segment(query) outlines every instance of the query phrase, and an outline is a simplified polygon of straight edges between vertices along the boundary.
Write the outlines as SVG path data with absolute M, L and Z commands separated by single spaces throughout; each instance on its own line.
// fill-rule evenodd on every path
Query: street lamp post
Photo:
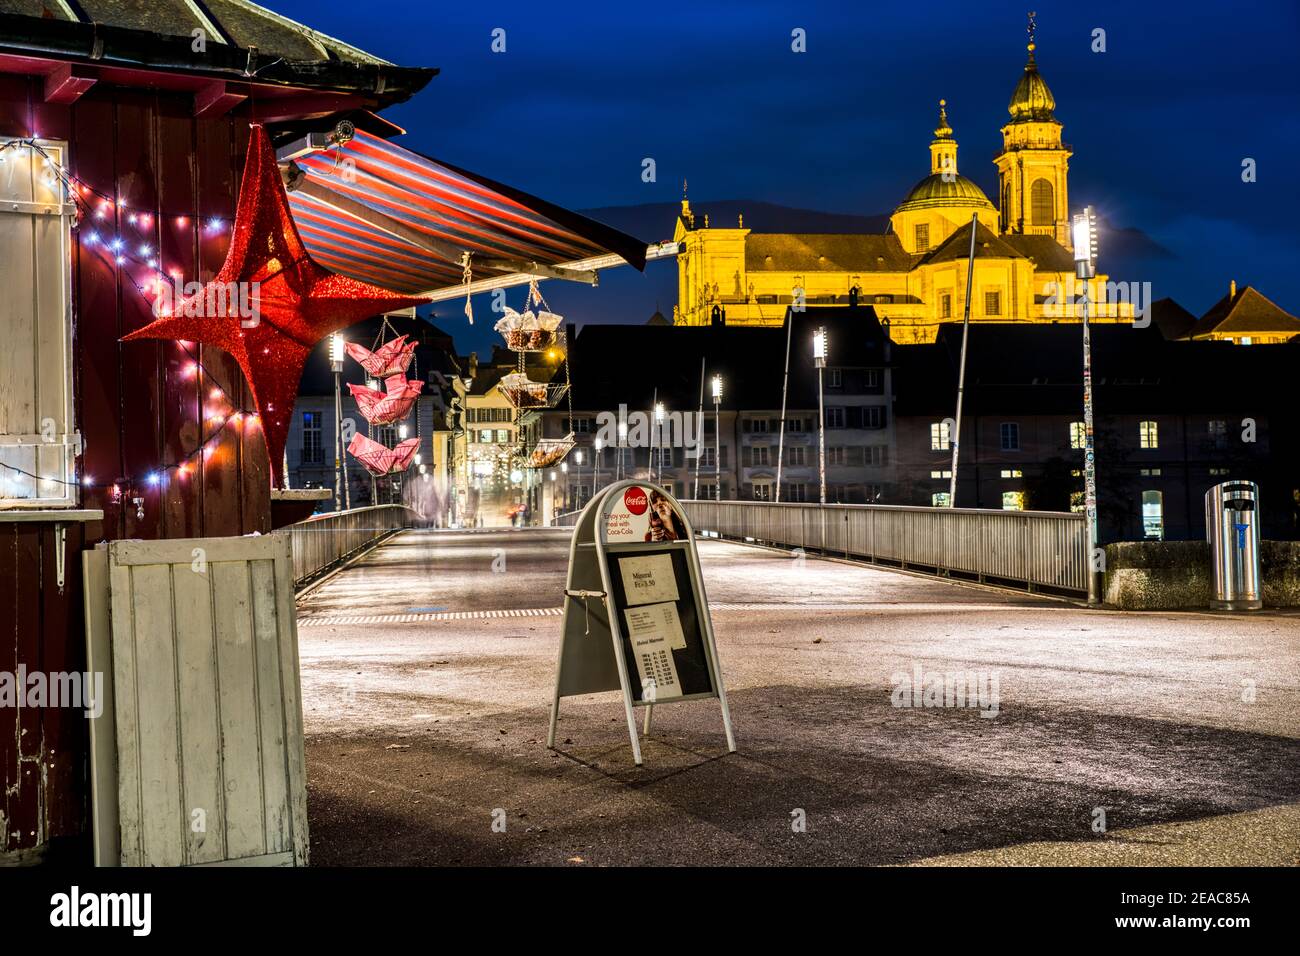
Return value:
M 575 462 L 577 466 L 576 474 L 578 485 L 578 491 L 577 496 L 579 508 L 583 505 L 583 500 L 581 494 L 581 468 L 584 456 L 583 450 L 580 448 L 575 451 Z
M 1074 215 L 1072 234 L 1077 277 L 1083 281 L 1083 294 L 1080 300 L 1082 324 L 1083 366 L 1085 513 L 1087 533 L 1086 569 L 1088 585 L 1088 604 L 1093 605 L 1100 603 L 1098 577 L 1094 565 L 1094 556 L 1098 543 L 1096 478 L 1095 467 L 1093 397 L 1091 366 L 1090 331 L 1088 319 L 1089 295 L 1089 281 L 1096 275 L 1097 235 L 1095 214 L 1091 206 L 1087 206 L 1082 213 Z
M 823 506 L 826 502 L 825 446 L 824 436 L 825 426 L 823 388 L 824 369 L 826 364 L 827 354 L 826 332 L 823 326 L 814 333 L 813 342 L 813 353 L 814 363 L 818 371 L 819 438 L 819 464 L 820 502 Z
M 712 377 L 711 386 L 712 398 L 715 410 L 715 501 L 721 501 L 720 458 L 720 405 L 723 388 L 721 376 L 716 374 Z
M 618 424 L 618 447 L 616 480 L 621 480 L 623 473 L 623 449 L 626 443 L 627 435 L 628 431 L 626 421 L 620 421 Z
M 656 483 L 662 484 L 662 432 L 665 410 L 663 403 L 656 402 L 654 406 L 655 433 Z
M 330 359 L 334 376 L 335 392 L 335 471 L 335 511 L 350 507 L 350 492 L 348 481 L 345 450 L 343 440 L 341 389 L 341 375 L 345 350 L 345 341 L 341 333 L 335 333 L 331 336 L 330 347 Z
M 603 440 L 598 437 L 594 441 L 593 466 L 593 496 L 599 489 L 599 469 L 603 446 Z

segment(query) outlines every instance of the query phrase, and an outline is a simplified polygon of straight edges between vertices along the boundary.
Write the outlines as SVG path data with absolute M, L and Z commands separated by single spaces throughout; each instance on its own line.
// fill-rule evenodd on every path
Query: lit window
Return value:
M 1153 421 L 1142 421 L 1140 424 L 1140 447 L 1144 449 L 1154 449 L 1159 447 L 1157 422 Z
M 1025 493 L 1022 491 L 1010 491 L 1002 493 L 1002 509 L 1019 511 L 1024 510 L 1024 505 Z
M 1162 492 L 1154 490 L 1142 492 L 1141 503 L 1143 530 L 1144 537 L 1151 539 L 1163 539 L 1163 513 Z
M 1085 422 L 1070 422 L 1070 447 L 1073 449 L 1081 449 L 1085 448 L 1086 435 Z
M 944 451 L 950 449 L 950 424 L 947 420 L 942 422 L 932 423 L 930 427 L 931 437 L 931 449 L 937 451 Z
M 931 470 L 931 479 L 951 479 L 951 470 Z
M 1000 291 L 986 291 L 984 294 L 985 314 L 991 316 L 1001 315 L 1000 295 Z
M 1222 449 L 1226 447 L 1227 443 L 1227 425 L 1226 421 L 1220 420 L 1212 420 L 1208 422 L 1208 431 L 1209 439 L 1213 447 L 1217 449 Z
M 937 507 L 948 507 L 950 500 L 950 493 L 946 492 L 939 492 L 932 494 L 932 506 Z
M 919 223 L 914 226 L 915 244 L 917 251 L 924 251 L 928 250 L 930 246 L 929 239 L 929 223 Z
M 1085 497 L 1084 492 L 1078 491 L 1072 491 L 1069 496 L 1070 502 L 1070 511 L 1074 513 L 1081 513 L 1085 511 Z
M 1023 478 L 1023 471 L 1020 469 L 1001 469 L 1000 477 L 1005 479 L 1016 478 Z
M 1162 469 L 1158 468 L 1142 468 L 1140 471 L 1140 475 L 1146 477 L 1158 477 L 1162 475 Z
M 1019 436 L 1019 428 L 1018 423 L 1012 422 L 1005 422 L 1000 425 L 1000 446 L 1002 451 L 1016 451 L 1020 450 Z

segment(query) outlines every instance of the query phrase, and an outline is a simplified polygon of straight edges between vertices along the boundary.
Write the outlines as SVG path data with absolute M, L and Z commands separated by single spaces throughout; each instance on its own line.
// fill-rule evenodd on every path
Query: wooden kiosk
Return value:
M 729 752 L 736 749 L 693 532 L 678 501 L 652 483 L 627 480 L 603 488 L 580 514 L 572 537 L 564 606 L 563 631 L 547 746 L 553 750 L 561 697 L 613 691 L 622 691 L 634 761 L 643 764 L 633 707 L 646 707 L 644 733 L 649 734 L 653 705 L 706 698 L 718 698 Z

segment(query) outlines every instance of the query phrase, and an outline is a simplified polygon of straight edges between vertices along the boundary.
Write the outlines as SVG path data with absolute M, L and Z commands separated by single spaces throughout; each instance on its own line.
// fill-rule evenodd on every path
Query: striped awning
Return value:
M 595 282 L 595 268 L 625 264 L 644 269 L 647 244 L 602 224 L 496 182 L 421 155 L 359 129 L 348 142 L 296 155 L 285 175 L 292 215 L 313 257 L 333 271 L 398 292 L 428 295 L 464 288 L 464 257 L 467 252 L 476 291 L 483 281 L 513 276 L 537 276 Z

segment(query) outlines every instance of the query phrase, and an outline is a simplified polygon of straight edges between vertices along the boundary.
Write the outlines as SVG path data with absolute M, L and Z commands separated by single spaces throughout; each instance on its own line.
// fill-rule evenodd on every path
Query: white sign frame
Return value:
M 666 555 L 677 549 L 685 554 L 698 626 L 713 690 L 663 699 L 662 704 L 709 698 L 719 699 L 728 752 L 736 752 L 735 738 L 718 659 L 714 633 L 696 547 L 696 535 L 679 502 L 665 489 L 647 481 L 625 480 L 615 482 L 598 492 L 579 515 L 571 541 L 565 593 L 562 634 L 547 742 L 548 749 L 554 749 L 561 697 L 621 691 L 635 765 L 643 763 L 634 710 L 638 705 L 647 708 L 643 734 L 649 734 L 654 701 L 635 700 L 629 681 L 627 659 L 623 648 L 624 626 L 611 584 L 608 557 L 623 551 L 644 551 L 648 542 L 606 542 L 606 527 L 612 503 L 623 501 L 623 492 L 633 487 L 660 494 L 670 502 L 685 526 L 686 539 L 658 544 Z

